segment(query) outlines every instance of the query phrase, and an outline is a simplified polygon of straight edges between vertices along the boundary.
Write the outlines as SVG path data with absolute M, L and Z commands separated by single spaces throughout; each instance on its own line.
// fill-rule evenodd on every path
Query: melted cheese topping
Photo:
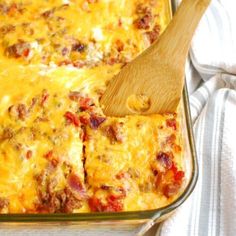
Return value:
M 168 6 L 164 0 L 121 0 L 117 1 L 103 0 L 59 0 L 39 1 L 5 0 L 0 2 L 0 174 L 0 213 L 35 212 L 72 212 L 141 210 L 157 208 L 168 204 L 178 196 L 183 176 L 181 159 L 182 155 L 178 119 L 175 114 L 155 115 L 148 117 L 136 116 L 121 118 L 105 117 L 99 105 L 99 99 L 106 87 L 107 82 L 118 72 L 122 66 L 136 56 L 152 43 L 164 29 L 169 20 Z
M 89 130 L 89 134 L 93 137 L 86 144 L 86 159 L 87 180 L 92 189 L 95 196 L 103 197 L 107 195 L 107 187 L 110 193 L 119 194 L 121 189 L 127 191 L 127 195 L 124 200 L 124 210 L 138 210 L 155 209 L 164 206 L 170 202 L 163 196 L 163 192 L 155 191 L 156 187 L 155 184 L 156 178 L 153 172 L 156 168 L 157 154 L 161 151 L 166 153 L 170 152 L 174 153 L 176 165 L 180 167 L 182 159 L 180 150 L 175 150 L 174 146 L 178 148 L 182 141 L 177 137 L 174 144 L 166 140 L 173 135 L 173 129 L 170 127 L 166 127 L 166 121 L 171 115 L 153 115 L 149 117 L 143 116 L 135 116 L 123 118 L 113 118 L 103 123 L 99 131 Z M 118 128 L 116 136 L 110 133 L 108 127 L 114 127 L 115 124 Z

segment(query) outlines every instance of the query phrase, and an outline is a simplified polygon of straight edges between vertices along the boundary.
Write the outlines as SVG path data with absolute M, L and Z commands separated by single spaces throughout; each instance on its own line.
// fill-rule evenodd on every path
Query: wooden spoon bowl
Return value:
M 122 116 L 134 114 L 139 114 L 146 115 L 155 113 L 174 112 L 178 106 L 182 93 L 184 82 L 184 68 L 193 35 L 198 24 L 203 14 L 207 8 L 211 0 L 183 0 L 172 20 L 165 31 L 156 42 L 122 69 L 119 74 L 112 79 L 100 101 L 105 114 L 111 116 Z

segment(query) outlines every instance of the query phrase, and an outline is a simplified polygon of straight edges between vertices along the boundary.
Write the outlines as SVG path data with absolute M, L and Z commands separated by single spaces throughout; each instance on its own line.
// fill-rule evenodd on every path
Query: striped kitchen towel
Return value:
M 232 236 L 236 235 L 236 12 L 236 0 L 213 0 L 202 21 L 193 40 L 191 54 L 191 63 L 194 65 L 195 69 L 187 71 L 187 78 L 190 95 L 190 103 L 195 136 L 199 167 L 199 177 L 197 185 L 193 193 L 190 197 L 176 213 L 176 214 L 164 223 L 161 232 L 161 236 L 213 236 L 217 235 L 228 236 Z

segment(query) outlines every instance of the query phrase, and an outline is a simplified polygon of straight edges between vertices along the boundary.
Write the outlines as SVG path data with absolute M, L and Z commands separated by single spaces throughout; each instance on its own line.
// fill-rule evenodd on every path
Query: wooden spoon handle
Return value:
M 166 30 L 154 44 L 129 63 L 113 78 L 100 101 L 102 105 L 105 114 L 115 116 L 122 116 L 135 113 L 144 115 L 158 113 L 171 112 L 175 112 L 181 98 L 184 82 L 184 67 L 193 34 L 203 14 L 211 0 L 182 0 L 181 4 Z
M 176 63 L 179 67 L 184 66 L 190 46 L 193 35 L 203 14 L 208 6 L 212 0 L 183 0 L 168 27 L 160 37 L 158 41 L 153 44 L 145 53 L 150 54 L 154 57 L 158 55 L 158 58 L 164 54 L 163 57 L 170 60 L 170 63 Z

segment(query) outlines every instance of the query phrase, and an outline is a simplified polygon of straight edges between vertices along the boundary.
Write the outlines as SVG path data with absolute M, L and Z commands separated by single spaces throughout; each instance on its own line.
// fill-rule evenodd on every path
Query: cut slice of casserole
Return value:
M 124 118 L 109 118 L 105 121 L 96 129 L 91 129 L 87 130 L 88 140 L 85 147 L 86 161 L 85 170 L 87 174 L 87 180 L 88 192 L 90 197 L 89 204 L 92 210 L 99 211 L 121 211 L 154 209 L 168 204 L 178 192 L 181 184 L 184 172 L 181 170 L 181 140 L 178 134 L 179 127 L 175 115 L 169 114 L 164 116 L 160 115 L 155 115 L 147 117 L 139 116 L 132 116 Z M 176 124 L 171 126 L 170 121 Z

